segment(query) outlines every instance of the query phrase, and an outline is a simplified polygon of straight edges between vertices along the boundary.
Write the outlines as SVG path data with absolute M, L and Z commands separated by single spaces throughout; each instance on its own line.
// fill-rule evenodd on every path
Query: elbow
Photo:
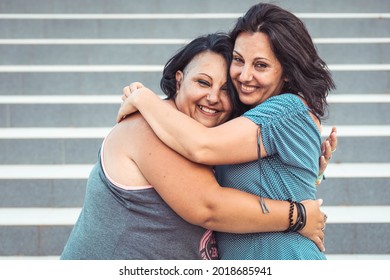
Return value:
M 208 204 L 197 208 L 197 210 L 193 212 L 191 219 L 189 222 L 193 224 L 207 229 L 216 230 L 217 220 L 217 211 L 216 213 L 215 208 L 212 204 Z
M 186 157 L 192 161 L 196 163 L 207 165 L 213 165 L 212 158 L 212 150 L 208 147 L 205 145 L 199 144 L 197 145 L 193 145 L 187 152 L 187 153 Z

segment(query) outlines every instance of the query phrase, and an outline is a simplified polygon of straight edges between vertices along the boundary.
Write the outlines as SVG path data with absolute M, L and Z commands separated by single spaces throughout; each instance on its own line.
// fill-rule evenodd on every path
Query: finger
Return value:
M 123 106 L 121 106 L 118 112 L 116 120 L 117 123 L 121 122 L 125 117 L 127 115 L 124 115 L 123 110 Z
M 131 92 L 132 92 L 140 88 L 144 87 L 144 85 L 142 83 L 138 82 L 134 82 L 132 83 L 131 83 L 129 87 L 130 91 Z
M 331 133 L 329 137 L 329 141 L 331 146 L 331 151 L 336 151 L 337 147 L 337 128 L 335 127 L 333 127 Z
M 325 235 L 324 230 L 321 229 L 320 234 L 319 232 L 319 237 L 322 242 L 322 245 L 324 245 L 325 241 Z
M 325 141 L 321 143 L 321 154 L 323 155 L 325 152 L 325 148 L 326 150 L 325 142 L 328 140 L 325 140 Z
M 326 169 L 328 164 L 328 160 L 325 159 L 325 156 L 322 155 L 320 158 L 319 174 L 325 173 L 324 172 Z
M 122 90 L 123 96 L 124 94 L 127 98 L 131 93 L 131 91 L 129 86 L 127 86 L 123 88 Z
M 323 239 L 322 239 L 319 237 L 317 237 L 314 241 L 315 245 L 318 247 L 321 252 L 324 252 L 325 251 L 325 247 L 324 244 Z
M 122 119 L 121 115 L 119 112 L 117 115 L 116 122 L 119 123 L 120 123 L 120 122 Z
M 124 93 L 121 97 L 121 100 L 124 102 L 128 97 L 128 95 L 127 97 Z
M 126 115 L 118 114 L 117 118 L 116 122 L 117 120 L 117 123 L 119 123 L 125 119 L 126 117 Z
M 325 146 L 324 144 L 325 148 L 324 155 L 325 159 L 329 161 L 331 159 L 332 155 L 332 148 L 330 143 L 327 139 L 325 142 Z

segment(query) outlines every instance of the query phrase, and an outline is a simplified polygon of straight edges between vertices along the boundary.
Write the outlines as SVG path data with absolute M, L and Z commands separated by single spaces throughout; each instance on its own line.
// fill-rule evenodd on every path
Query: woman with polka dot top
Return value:
M 122 106 L 118 116 L 124 115 L 135 108 L 140 111 L 160 139 L 174 150 L 193 161 L 210 165 L 216 165 L 216 175 L 220 185 L 227 185 L 259 196 L 264 215 L 275 210 L 266 203 L 264 198 L 279 200 L 290 200 L 291 212 L 298 209 L 298 223 L 291 222 L 289 230 L 282 232 L 277 232 L 246 234 L 217 233 L 216 237 L 220 259 L 327 259 L 314 242 L 297 232 L 306 222 L 305 210 L 299 202 L 304 200 L 316 198 L 316 179 L 320 172 L 318 160 L 321 156 L 321 119 L 326 116 L 327 106 L 326 97 L 335 86 L 325 62 L 320 58 L 309 34 L 301 20 L 291 13 L 275 5 L 260 3 L 251 7 L 244 16 L 239 18 L 230 35 L 235 42 L 230 72 L 231 78 L 245 111 L 241 116 L 213 128 L 207 128 L 180 113 L 165 106 L 159 97 L 150 92 L 130 94 Z

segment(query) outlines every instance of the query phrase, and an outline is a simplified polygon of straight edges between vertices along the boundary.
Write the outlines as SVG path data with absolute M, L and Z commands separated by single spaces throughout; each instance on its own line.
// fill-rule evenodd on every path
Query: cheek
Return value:
M 238 76 L 240 75 L 240 68 L 236 66 L 232 65 L 231 66 L 229 72 L 231 78 L 234 79 Z
M 225 97 L 221 98 L 221 103 L 222 101 L 224 111 L 225 111 L 228 116 L 230 115 L 233 109 L 233 106 L 228 96 L 223 96 Z
M 284 83 L 282 78 L 278 76 L 273 78 L 275 79 L 272 85 L 277 91 L 280 91 L 282 88 Z
M 254 75 L 254 78 L 258 84 L 266 88 L 272 88 L 277 87 L 278 83 L 279 85 L 278 79 L 279 78 L 270 73 L 258 73 Z
M 188 115 L 189 115 L 189 109 L 187 97 L 181 92 L 183 92 L 182 88 L 177 95 L 175 101 L 177 107 L 179 111 L 180 111 Z

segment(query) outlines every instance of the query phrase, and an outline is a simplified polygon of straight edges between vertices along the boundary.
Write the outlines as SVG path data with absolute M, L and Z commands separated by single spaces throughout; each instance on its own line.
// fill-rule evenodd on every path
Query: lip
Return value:
M 199 105 L 197 106 L 200 111 L 205 114 L 209 116 L 215 116 L 219 114 L 220 112 L 219 110 L 202 105 Z
M 247 94 L 250 94 L 256 91 L 259 87 L 250 85 L 246 85 L 241 83 L 239 83 L 239 88 L 240 92 Z

